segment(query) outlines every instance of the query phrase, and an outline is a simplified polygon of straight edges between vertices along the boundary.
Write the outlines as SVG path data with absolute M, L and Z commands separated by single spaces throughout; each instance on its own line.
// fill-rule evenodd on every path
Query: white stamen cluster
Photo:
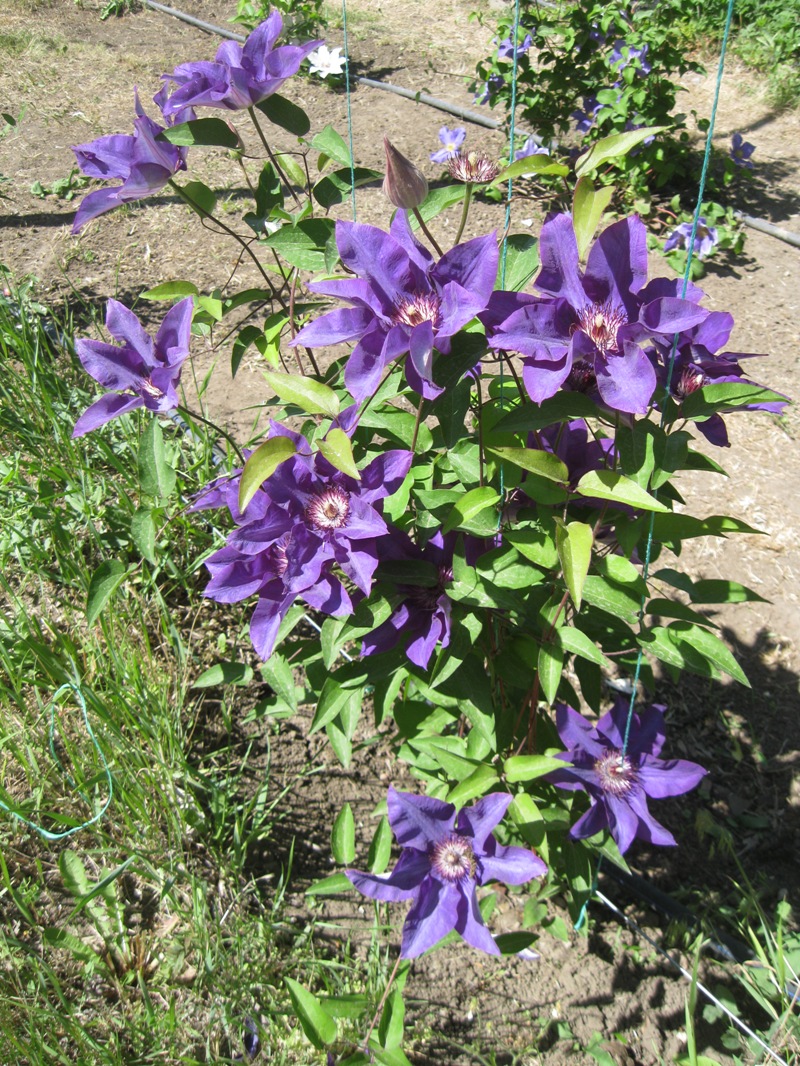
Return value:
M 447 164 L 450 175 L 454 180 L 472 184 L 486 184 L 494 180 L 500 172 L 499 164 L 484 154 L 472 151 L 468 153 L 460 153 L 452 157 Z
M 431 293 L 426 294 L 416 294 L 410 297 L 403 297 L 396 304 L 393 319 L 395 325 L 407 325 L 412 327 L 430 320 L 434 325 L 438 322 L 441 304 L 439 297 Z
M 305 510 L 305 516 L 308 523 L 319 532 L 331 532 L 344 526 L 347 521 L 350 510 L 349 494 L 343 488 L 333 485 L 314 495 L 307 504 Z
M 578 315 L 578 323 L 573 327 L 573 331 L 582 331 L 603 354 L 609 351 L 618 352 L 617 335 L 619 328 L 628 322 L 625 310 L 608 302 L 603 304 L 594 303 L 581 309 Z
M 431 864 L 434 871 L 446 881 L 460 881 L 475 874 L 476 862 L 470 842 L 462 836 L 454 833 L 434 846 L 431 855 Z
M 594 763 L 594 769 L 600 780 L 602 790 L 616 796 L 623 796 L 631 789 L 636 780 L 636 772 L 631 763 L 629 758 L 616 749 L 606 750 Z
M 161 398 L 164 394 L 152 381 L 149 377 L 141 380 L 139 387 L 141 392 L 155 399 Z

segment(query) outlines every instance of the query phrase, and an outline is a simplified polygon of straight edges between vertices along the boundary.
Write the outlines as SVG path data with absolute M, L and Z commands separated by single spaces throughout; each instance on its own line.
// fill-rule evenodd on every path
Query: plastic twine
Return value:
M 102 818 L 109 806 L 113 797 L 113 784 L 110 768 L 89 721 L 85 698 L 78 683 L 66 682 L 54 694 L 50 702 L 50 719 L 48 739 L 51 754 L 60 771 L 72 788 L 76 789 L 87 806 L 91 803 L 89 796 L 79 790 L 74 780 L 64 767 L 55 749 L 56 706 L 59 696 L 65 692 L 71 692 L 80 706 L 86 731 L 102 764 L 108 787 L 108 796 L 100 811 L 94 816 L 80 824 L 60 833 L 55 833 L 30 820 L 0 800 L 0 809 L 5 810 L 13 817 L 38 833 L 47 840 L 52 841 L 61 840 L 81 831 L 96 823 Z

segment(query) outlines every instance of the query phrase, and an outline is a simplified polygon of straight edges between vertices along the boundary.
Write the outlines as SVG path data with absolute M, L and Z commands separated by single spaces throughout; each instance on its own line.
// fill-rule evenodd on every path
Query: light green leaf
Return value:
M 264 442 L 246 461 L 240 480 L 238 502 L 239 510 L 244 513 L 249 503 L 264 481 L 271 476 L 281 463 L 296 453 L 296 447 L 293 441 L 285 437 L 277 436 Z
M 495 507 L 501 498 L 494 489 L 484 486 L 468 491 L 461 499 L 454 503 L 451 511 L 442 529 L 443 534 L 456 529 L 468 522 L 481 512 Z
M 163 498 L 170 495 L 176 483 L 176 473 L 173 467 L 167 462 L 164 446 L 163 432 L 157 419 L 152 418 L 140 441 L 137 459 L 140 484 L 143 493 L 154 498 Z
M 612 665 L 602 652 L 585 633 L 571 625 L 566 625 L 556 631 L 556 639 L 564 650 L 610 669 Z
M 608 500 L 621 505 L 626 505 L 637 509 L 666 513 L 669 509 L 629 478 L 610 470 L 598 470 L 585 473 L 574 490 L 581 496 Z
M 485 795 L 498 781 L 498 775 L 494 767 L 486 764 L 480 764 L 471 774 L 458 784 L 448 793 L 447 802 L 460 806 L 478 797 Z
M 306 890 L 305 894 L 311 896 L 321 896 L 338 894 L 345 892 L 352 891 L 354 886 L 344 873 L 339 872 L 315 882 Z
M 145 560 L 152 564 L 156 563 L 155 542 L 155 524 L 150 507 L 138 507 L 131 519 L 131 535 L 134 543 Z
M 668 127 L 645 127 L 635 130 L 609 136 L 594 142 L 589 149 L 578 158 L 575 169 L 575 175 L 579 178 L 610 160 L 626 155 L 632 148 L 641 143 L 650 136 L 654 136 L 664 131 Z
M 569 168 L 555 161 L 549 156 L 542 154 L 536 155 L 526 156 L 512 163 L 501 172 L 488 186 L 490 188 L 502 185 L 512 179 L 531 174 L 542 174 L 552 176 L 568 176 Z
M 378 1037 L 383 1049 L 395 1049 L 400 1047 L 403 1038 L 405 1005 L 401 991 L 395 987 L 386 1001 L 379 1026 Z
M 785 402 L 786 397 L 760 386 L 744 381 L 740 382 L 721 382 L 704 386 L 687 396 L 681 405 L 681 417 L 690 418 L 708 417 L 720 410 L 734 409 L 747 404 Z
M 593 542 L 592 526 L 579 522 L 573 522 L 566 525 L 560 524 L 556 525 L 556 544 L 566 584 L 576 610 L 580 610 L 583 586 L 590 565 Z
M 292 667 L 281 654 L 273 653 L 267 661 L 261 666 L 260 671 L 265 680 L 277 695 L 281 697 L 293 710 L 297 711 L 297 696 Z
M 90 581 L 87 599 L 86 616 L 87 623 L 91 625 L 95 622 L 126 576 L 127 568 L 120 560 L 112 559 L 100 564 L 94 572 Z
M 312 138 L 311 145 L 343 167 L 351 167 L 351 158 L 349 150 L 343 138 L 330 124 Z
M 314 185 L 312 192 L 315 200 L 328 211 L 332 206 L 343 203 L 350 198 L 353 187 L 357 188 L 378 180 L 383 176 L 377 171 L 362 167 L 356 167 L 352 172 L 348 169 L 341 169 L 328 174 L 323 177 Z
M 285 225 L 279 230 L 263 239 L 261 243 L 273 248 L 284 259 L 290 264 L 302 270 L 317 272 L 326 271 L 325 250 L 329 239 L 334 231 L 334 220 L 321 218 L 304 219 L 295 225 Z
M 486 449 L 489 453 L 526 471 L 556 482 L 565 483 L 569 480 L 569 473 L 565 464 L 556 456 L 549 452 L 538 449 L 533 449 L 517 447 L 493 447 Z
M 285 982 L 296 1014 L 305 1034 L 314 1047 L 321 1050 L 336 1039 L 337 1033 L 337 1028 L 335 1020 L 324 1008 L 317 998 L 296 981 L 288 977 L 284 977 Z
M 565 762 L 546 755 L 526 755 L 522 756 L 513 756 L 505 760 L 503 768 L 504 775 L 509 783 L 524 782 L 532 781 L 558 769 L 563 769 Z
M 265 370 L 264 375 L 268 383 L 279 398 L 286 403 L 294 404 L 305 413 L 313 415 L 321 414 L 334 418 L 339 414 L 340 404 L 336 393 L 329 387 L 309 377 L 302 377 L 298 375 Z
M 190 201 L 189 205 L 201 216 L 213 214 L 214 209 L 216 205 L 216 194 L 206 185 L 199 181 L 188 181 L 181 188 Z
M 317 441 L 317 446 L 321 454 L 339 471 L 357 480 L 361 480 L 361 475 L 355 463 L 350 439 L 341 428 L 333 428 L 328 433 L 325 438 Z
M 331 834 L 331 850 L 336 862 L 341 865 L 349 865 L 355 860 L 355 825 L 353 813 L 349 803 L 345 803 L 334 821 Z
M 178 124 L 164 130 L 158 134 L 156 140 L 167 141 L 173 145 L 184 146 L 213 146 L 234 149 L 242 147 L 238 133 L 221 118 L 207 117 Z
M 506 240 L 505 263 L 501 257 L 498 268 L 497 288 L 509 291 L 523 291 L 539 267 L 538 239 L 528 234 L 511 234 Z
M 192 283 L 188 281 L 176 280 L 162 283 L 142 293 L 142 298 L 152 300 L 165 300 L 199 295 L 199 289 Z
M 384 814 L 375 830 L 368 854 L 367 864 L 370 871 L 375 874 L 382 874 L 386 869 L 391 858 L 392 838 L 392 832 L 387 818 Z
M 584 258 L 602 217 L 613 195 L 614 187 L 610 185 L 597 188 L 588 176 L 582 176 L 574 189 L 572 218 L 578 246 L 579 258 Z
M 466 192 L 466 184 L 447 186 L 431 190 L 419 209 L 421 216 L 426 223 L 447 208 L 462 201 Z M 413 230 L 419 229 L 419 224 L 415 215 L 409 214 L 409 221 Z
M 538 658 L 538 672 L 541 688 L 547 703 L 551 704 L 555 701 L 563 669 L 564 654 L 559 645 L 554 643 L 544 643 L 540 646 Z
M 247 664 L 230 661 L 223 661 L 215 664 L 203 672 L 191 686 L 196 689 L 202 689 L 224 685 L 244 685 L 249 684 L 253 677 L 253 668 Z

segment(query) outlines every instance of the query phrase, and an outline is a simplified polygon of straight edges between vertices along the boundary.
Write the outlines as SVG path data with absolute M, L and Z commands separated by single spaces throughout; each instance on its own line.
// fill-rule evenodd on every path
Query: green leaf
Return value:
M 564 765 L 562 761 L 546 755 L 525 755 L 508 757 L 503 764 L 504 776 L 509 783 L 528 782 L 539 778 L 558 769 L 563 769 Z
M 350 439 L 341 428 L 333 428 L 328 433 L 325 438 L 317 441 L 317 446 L 321 454 L 339 471 L 357 480 L 361 480 L 361 475 L 355 463 Z
M 390 1049 L 399 1048 L 403 1040 L 405 1006 L 401 991 L 396 988 L 391 992 L 384 1006 L 378 1031 L 378 1038 L 383 1048 Z
M 192 283 L 188 281 L 176 280 L 162 283 L 142 293 L 142 298 L 152 300 L 165 300 L 199 295 L 199 289 Z
M 156 140 L 165 141 L 177 146 L 213 146 L 233 149 L 242 148 L 240 137 L 231 126 L 221 118 L 207 117 L 193 120 L 175 125 L 164 130 L 156 136 Z
M 138 507 L 131 519 L 131 535 L 134 543 L 145 560 L 152 564 L 156 563 L 155 542 L 155 535 L 156 531 L 152 511 L 149 507 Z
M 448 186 L 432 189 L 419 209 L 422 219 L 427 223 L 447 208 L 462 201 L 466 192 L 466 185 L 460 185 Z M 415 214 L 409 214 L 409 222 L 413 230 L 418 230 L 419 224 Z
M 512 234 L 507 238 L 505 246 L 505 261 L 502 252 L 498 268 L 497 288 L 507 291 L 523 291 L 539 267 L 538 239 L 528 234 Z
M 750 684 L 742 669 L 728 647 L 724 644 L 722 640 L 709 630 L 696 624 L 677 622 L 667 627 L 670 634 L 670 638 L 677 643 L 690 663 L 696 664 L 698 660 L 710 662 L 720 670 L 749 688 Z
M 678 619 L 713 628 L 719 628 L 712 620 L 701 615 L 684 604 L 665 598 L 656 597 L 649 600 L 645 609 L 646 614 L 659 617 Z
M 59 856 L 58 865 L 64 886 L 69 893 L 77 899 L 86 896 L 91 892 L 93 885 L 89 880 L 82 861 L 78 854 L 70 850 L 66 850 Z
M 189 201 L 189 205 L 202 217 L 213 214 L 216 204 L 216 194 L 204 183 L 197 181 L 188 181 L 181 188 Z
M 322 272 L 326 270 L 325 251 L 327 243 L 334 231 L 334 223 L 332 219 L 315 218 L 302 220 L 295 225 L 285 225 L 279 230 L 263 239 L 261 243 L 272 248 L 291 265 L 312 272 Z
M 601 219 L 613 196 L 614 187 L 610 185 L 597 188 L 588 176 L 583 175 L 577 183 L 574 191 L 572 215 L 580 259 L 584 259 Z
M 267 382 L 282 401 L 296 405 L 306 414 L 317 415 L 326 415 L 334 419 L 339 413 L 340 405 L 337 395 L 330 387 L 309 377 L 303 377 L 293 374 L 265 371 L 264 376 Z
M 377 171 L 362 167 L 357 167 L 351 172 L 349 168 L 335 171 L 324 176 L 313 186 L 312 193 L 317 202 L 326 210 L 349 199 L 353 187 L 357 188 L 381 179 L 382 175 Z
M 542 692 L 548 704 L 552 704 L 556 698 L 563 670 L 564 653 L 559 645 L 554 643 L 544 643 L 540 646 L 537 666 Z
M 556 638 L 561 647 L 566 651 L 589 661 L 610 669 L 612 665 L 602 652 L 586 634 L 572 625 L 566 625 L 556 630 Z
M 566 584 L 576 610 L 580 610 L 583 586 L 590 565 L 593 542 L 592 526 L 579 522 L 573 522 L 566 525 L 560 524 L 556 525 L 556 545 Z
M 498 775 L 494 767 L 486 764 L 479 764 L 472 773 L 454 787 L 447 795 L 447 802 L 460 806 L 478 797 L 485 795 L 498 781 Z
M 170 495 L 174 488 L 176 480 L 176 473 L 173 467 L 168 464 L 165 453 L 163 434 L 158 420 L 152 417 L 140 441 L 137 459 L 140 485 L 143 493 L 154 498 L 164 498 Z
M 375 830 L 368 854 L 367 864 L 370 871 L 375 874 L 382 874 L 386 870 L 391 858 L 392 840 L 392 832 L 387 818 L 384 814 Z
M 558 457 L 551 453 L 543 450 L 517 447 L 492 447 L 486 449 L 489 453 L 526 471 L 555 482 L 566 483 L 569 479 L 569 472 L 566 466 Z
M 215 664 L 203 672 L 196 680 L 191 687 L 195 689 L 202 689 L 224 685 L 247 685 L 253 680 L 253 670 L 250 665 L 232 661 L 224 661 Z
M 555 161 L 551 158 L 543 154 L 538 154 L 524 157 L 512 163 L 501 172 L 488 186 L 490 188 L 502 185 L 510 180 L 530 174 L 542 174 L 552 176 L 568 176 L 569 168 Z
M 345 892 L 352 891 L 354 886 L 350 881 L 345 874 L 340 872 L 315 882 L 306 890 L 305 894 L 311 896 L 322 896 L 338 894 Z
M 331 850 L 336 862 L 341 865 L 349 865 L 355 860 L 355 825 L 353 813 L 349 803 L 345 803 L 334 821 L 331 834 Z
M 312 146 L 335 161 L 341 166 L 349 168 L 351 164 L 351 158 L 349 150 L 345 142 L 341 136 L 331 125 L 327 125 L 324 129 L 315 135 L 310 142 Z
M 304 189 L 306 184 L 307 177 L 304 169 L 292 155 L 288 153 L 275 153 L 275 160 L 291 183 L 299 188 Z
M 105 561 L 98 566 L 91 578 L 87 595 L 86 618 L 88 625 L 93 624 L 125 578 L 127 571 L 125 564 L 118 560 L 112 559 Z
M 267 661 L 262 664 L 260 671 L 264 679 L 278 696 L 280 696 L 293 711 L 297 711 L 297 696 L 292 667 L 281 654 L 273 653 Z
M 451 511 L 442 529 L 443 534 L 463 526 L 482 512 L 494 508 L 501 498 L 494 489 L 484 486 L 470 490 L 454 503 Z
M 255 195 L 255 213 L 249 212 L 245 214 L 244 220 L 256 233 L 261 234 L 265 229 L 265 225 L 273 208 L 284 205 L 280 179 L 271 162 L 267 160 L 262 168 Z
M 579 179 L 585 174 L 597 168 L 607 161 L 626 155 L 631 149 L 649 137 L 663 132 L 667 127 L 660 126 L 656 127 L 643 127 L 639 129 L 609 136 L 594 142 L 589 149 L 580 156 L 576 162 L 575 173 Z
M 271 476 L 280 464 L 296 453 L 296 446 L 290 438 L 276 436 L 267 440 L 257 448 L 245 463 L 240 479 L 238 502 L 239 510 L 244 513 L 249 503 L 264 481 Z
M 687 396 L 682 402 L 680 411 L 681 417 L 692 419 L 707 417 L 721 410 L 734 409 L 748 404 L 774 402 L 786 402 L 786 397 L 763 387 L 745 382 L 723 382 L 704 386 Z
M 42 929 L 42 937 L 48 945 L 70 952 L 74 959 L 82 962 L 90 966 L 98 961 L 98 957 L 93 948 L 75 935 L 63 929 L 50 927 Z
M 296 981 L 288 977 L 284 977 L 285 982 L 296 1014 L 306 1036 L 316 1049 L 322 1050 L 336 1039 L 337 1033 L 337 1028 L 335 1020 L 325 1009 L 317 998 Z
M 545 428 L 556 422 L 572 421 L 577 418 L 589 418 L 598 416 L 598 408 L 588 396 L 578 392 L 560 392 L 539 404 L 530 402 L 519 405 L 500 420 L 495 427 L 495 432 L 530 432 Z
M 301 107 L 279 94 L 273 94 L 255 106 L 274 124 L 294 135 L 300 137 L 306 136 L 310 129 L 310 119 L 306 113 Z
M 626 505 L 641 510 L 668 512 L 668 508 L 630 479 L 611 470 L 588 471 L 581 478 L 575 490 L 581 496 L 608 500 L 621 505 Z

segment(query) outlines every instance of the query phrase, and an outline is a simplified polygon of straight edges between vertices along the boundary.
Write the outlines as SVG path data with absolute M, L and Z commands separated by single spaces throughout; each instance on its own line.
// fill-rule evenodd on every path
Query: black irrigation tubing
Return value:
M 384 91 L 387 91 L 446 112 L 471 123 L 490 129 L 500 129 L 503 123 L 498 120 L 420 92 L 411 90 L 392 84 L 360 76 L 352 79 L 357 83 Z M 172 7 L 159 3 L 154 0 L 141 0 L 145 5 L 152 9 L 177 18 L 205 32 L 242 43 L 246 40 L 245 36 L 196 18 Z M 773 224 L 737 210 L 735 215 L 744 225 L 800 248 L 800 236 Z M 534 136 L 538 144 L 542 142 Z

